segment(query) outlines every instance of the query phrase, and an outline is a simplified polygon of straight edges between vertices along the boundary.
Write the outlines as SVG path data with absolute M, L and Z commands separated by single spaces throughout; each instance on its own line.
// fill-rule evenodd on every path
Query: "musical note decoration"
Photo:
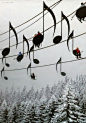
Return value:
M 10 31 L 12 30 L 14 32 L 16 39 L 16 49 L 18 44 L 18 39 L 17 34 L 15 30 L 11 24 L 11 22 L 9 22 L 9 47 L 5 48 L 2 52 L 2 54 L 3 58 L 9 54 L 10 52 Z
M 29 44 L 27 39 L 23 34 L 23 53 L 18 55 L 17 58 L 18 63 L 19 62 L 23 59 L 24 55 L 24 40 L 27 44 L 27 56 L 29 52 Z
M 31 75 L 31 63 L 30 63 L 27 68 L 27 73 L 28 75 L 28 70 L 30 67 L 30 75 L 31 79 L 36 80 L 35 78 L 35 74 L 33 72 Z
M 74 29 L 68 37 L 67 42 L 68 51 L 69 50 L 70 52 L 69 47 L 69 41 L 72 37 L 73 38 Z M 72 46 L 73 46 L 73 45 L 72 44 Z M 73 47 L 72 48 L 73 50 Z
M 33 39 L 33 44 L 39 48 L 40 44 L 43 42 L 44 36 L 44 10 L 47 10 L 52 16 L 54 23 L 54 31 L 53 35 L 54 35 L 56 27 L 56 19 L 54 14 L 50 8 L 46 5 L 44 1 L 43 2 L 43 36 L 42 34 L 38 35 L 36 35 Z
M 81 2 L 81 6 L 77 9 L 75 14 L 78 20 L 82 23 L 82 19 L 84 22 L 84 20 L 86 16 L 86 7 L 83 2 L 82 4 Z
M 8 67 L 10 67 L 10 64 L 8 63 L 6 63 L 6 57 L 5 59 L 5 65 Z
M 30 68 L 31 70 L 31 63 L 30 63 L 27 68 L 27 75 L 28 73 L 28 69 Z M 31 76 L 31 72 L 30 70 L 30 74 Z
M 5 73 L 4 66 L 1 71 L 1 78 L 2 76 L 2 72 L 4 72 L 4 79 L 7 80 L 8 80 L 8 77 L 5 76 Z
M 65 19 L 67 23 L 68 27 L 68 36 L 70 31 L 70 26 L 69 21 L 65 15 L 64 15 L 62 11 L 61 12 L 61 35 L 59 35 L 55 37 L 54 36 L 53 43 L 56 44 L 60 43 L 60 42 L 62 39 L 62 20 Z
M 57 70 L 57 65 L 60 64 L 60 72 L 62 76 L 65 76 L 67 74 L 64 72 L 62 72 L 61 68 L 62 70 L 62 62 L 61 64 L 62 58 L 60 57 L 61 58 L 57 61 L 56 66 L 56 72 Z
M 33 45 L 30 49 L 29 54 L 29 60 L 30 58 L 30 52 L 33 51 L 33 61 L 35 64 L 39 64 L 39 60 L 34 58 L 34 43 Z
M 79 55 L 79 58 L 81 54 L 78 54 L 76 48 L 74 51 L 74 37 L 73 39 L 74 33 L 74 29 L 71 34 L 68 36 L 67 43 L 68 50 L 70 51 L 69 48 L 69 40 L 72 39 L 72 52 L 74 56 L 77 56 L 77 59 Z

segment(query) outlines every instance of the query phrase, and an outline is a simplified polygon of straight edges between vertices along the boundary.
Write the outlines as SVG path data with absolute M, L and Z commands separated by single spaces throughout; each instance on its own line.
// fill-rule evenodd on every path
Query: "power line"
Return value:
M 83 58 L 74 60 L 73 60 L 61 62 L 63 64 L 64 63 L 68 63 L 78 61 L 86 59 L 86 57 Z M 40 66 L 30 67 L 33 68 L 37 68 L 50 66 L 56 65 L 56 63 L 52 63 L 54 64 L 49 64 Z M 6 70 L 4 71 L 14 71 L 28 69 L 26 68 L 20 68 L 22 69 L 18 69 Z M 60 64 L 60 63 L 59 62 L 59 64 Z
M 32 20 L 38 16 L 43 13 L 43 11 L 41 12 L 32 18 L 21 24 L 15 27 L 16 28 L 17 28 L 27 23 Z M 63 0 L 59 0 L 59 1 L 55 3 L 48 8 L 50 8 L 56 4 L 62 1 Z M 1 34 L 0 35 L 0 36 L 9 32 L 10 31 L 7 31 Z M 11 29 L 10 28 L 10 30 L 11 30 Z
M 43 47 L 39 49 L 33 50 L 36 51 L 44 49 L 57 45 L 57 44 L 53 44 L 45 47 Z M 86 32 L 83 33 L 73 37 L 74 38 L 76 38 L 85 34 L 86 34 Z M 5 57 L 8 58 L 17 56 L 18 55 L 14 55 L 10 56 Z M 67 40 L 68 39 L 64 40 L 58 44 L 63 43 L 67 41 Z M 28 52 L 23 53 L 26 54 Z M 0 59 L 2 59 L 1 57 Z M 31 50 L 31 52 L 32 52 L 32 51 Z
M 28 26 L 24 28 L 18 32 L 16 33 L 18 34 L 31 26 L 41 19 L 43 16 L 41 16 L 41 17 Z M 56 2 L 58 3 L 54 5 L 51 9 L 52 9 L 57 6 L 60 2 Z M 1 40 L 0 43 L 1 43 L 9 39 L 9 38 L 8 38 Z M 12 35 L 10 38 L 11 38 L 15 36 L 16 35 Z M 43 15 L 45 15 L 49 12 L 47 12 Z

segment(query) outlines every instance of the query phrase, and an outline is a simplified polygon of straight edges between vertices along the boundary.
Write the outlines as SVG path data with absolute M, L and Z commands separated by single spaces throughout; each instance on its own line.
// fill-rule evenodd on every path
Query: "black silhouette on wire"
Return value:
M 65 76 L 67 74 L 64 72 L 62 72 L 62 62 L 61 64 L 62 58 L 60 57 L 61 58 L 57 61 L 56 66 L 56 72 L 57 70 L 57 65 L 60 64 L 60 72 L 62 76 Z
M 68 50 L 70 51 L 69 48 L 69 41 L 72 37 L 72 51 L 73 55 L 74 55 L 78 58 L 76 59 L 81 58 L 81 52 L 78 47 L 75 49 L 74 48 L 74 37 L 73 39 L 74 33 L 74 29 L 71 34 L 68 36 L 67 43 Z
M 7 80 L 8 80 L 8 77 L 5 76 L 5 71 L 4 66 L 1 71 L 1 78 L 2 76 L 2 72 L 4 72 L 4 79 Z
M 53 43 L 58 44 L 62 39 L 62 19 L 65 19 L 67 23 L 68 27 L 68 36 L 70 32 L 70 26 L 69 21 L 65 15 L 64 16 L 63 12 L 61 12 L 61 35 L 59 35 L 55 37 L 54 36 Z
M 23 59 L 24 55 L 24 41 L 26 41 L 27 45 L 27 56 L 29 52 L 29 45 L 28 41 L 24 35 L 23 36 L 23 53 L 20 52 L 16 59 L 17 59 L 18 63 L 19 62 Z
M 82 23 L 82 21 L 86 21 L 84 20 L 86 16 L 86 7 L 83 2 L 82 4 L 81 2 L 81 6 L 77 9 L 75 14 L 72 18 L 73 20 L 73 18 L 76 14 L 77 19 Z
M 12 30 L 14 32 L 16 39 L 16 47 L 17 49 L 18 42 L 18 38 L 15 30 L 9 21 L 9 47 L 8 47 L 4 49 L 3 48 L 2 54 L 3 57 L 2 60 L 3 63 L 3 58 L 5 58 L 10 52 L 10 31 Z M 7 64 L 7 66 L 8 66 L 8 65 Z
M 31 73 L 31 63 L 30 63 L 27 68 L 27 73 L 28 75 L 28 70 L 30 67 L 30 75 L 31 79 L 36 80 L 35 74 L 33 73 Z
M 38 30 L 38 34 L 34 36 L 33 40 L 33 44 L 39 48 L 40 44 L 43 42 L 44 36 L 44 10 L 47 10 L 49 13 L 50 11 L 50 13 L 52 16 L 54 23 L 54 31 L 53 35 L 54 35 L 56 27 L 56 19 L 54 14 L 50 8 L 46 5 L 44 1 L 43 2 L 43 36 Z

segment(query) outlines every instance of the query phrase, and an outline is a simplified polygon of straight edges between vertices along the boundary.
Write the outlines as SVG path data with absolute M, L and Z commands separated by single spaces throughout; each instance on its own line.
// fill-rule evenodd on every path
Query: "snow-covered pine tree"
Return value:
M 45 102 L 41 104 L 39 108 L 40 110 L 40 123 L 48 123 L 49 118 L 47 117 L 49 117 L 48 114 L 46 106 L 47 105 L 46 102 Z
M 50 99 L 51 95 L 51 93 L 49 85 L 47 85 L 45 89 L 45 95 L 48 101 Z
M 0 108 L 0 123 L 8 123 L 8 108 L 6 104 L 7 103 L 3 103 Z
M 19 113 L 19 105 L 18 107 L 17 103 L 15 103 L 11 106 L 9 106 L 9 110 L 10 108 L 8 115 L 9 123 L 18 123 Z
M 31 107 L 30 107 L 29 103 L 27 103 L 25 109 L 23 119 L 23 121 L 21 122 L 26 123 L 31 123 L 30 120 L 30 111 Z
M 30 118 L 29 116 L 30 123 L 35 123 L 35 108 L 37 108 L 33 105 L 30 110 L 29 114 Z

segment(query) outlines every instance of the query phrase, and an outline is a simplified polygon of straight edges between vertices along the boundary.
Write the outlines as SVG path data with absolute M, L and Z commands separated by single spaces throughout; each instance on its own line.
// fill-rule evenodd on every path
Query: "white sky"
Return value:
M 31 18 L 36 15 L 43 10 L 43 4 L 41 0 L 20 0 L 13 0 L 0 0 L 0 34 L 8 30 L 9 25 L 9 21 L 11 22 L 14 27 L 15 27 Z M 42 85 L 44 88 L 48 83 L 51 87 L 55 82 L 55 84 L 60 80 L 64 80 L 65 78 L 60 75 L 59 64 L 58 67 L 58 74 L 56 71 L 56 67 L 55 65 L 53 66 L 32 69 L 32 73 L 33 71 L 36 75 L 38 80 L 33 80 L 29 77 L 29 73 L 27 76 L 27 71 L 25 70 L 18 71 L 6 72 L 5 73 L 8 78 L 8 80 L 7 81 L 1 78 L 0 79 L 0 88 L 4 90 L 7 86 L 9 90 L 12 85 L 16 88 L 20 87 L 21 89 L 26 85 L 29 90 L 32 86 L 36 89 L 41 89 Z M 69 60 L 72 60 L 77 59 L 72 54 L 72 44 L 70 39 L 69 43 L 69 47 L 71 52 L 68 51 L 66 42 L 46 49 L 36 51 L 34 56 L 40 60 L 40 64 L 37 66 L 42 65 L 56 63 L 59 58 L 62 57 L 62 62 Z M 56 21 L 58 22 L 60 20 L 61 16 L 61 10 L 67 16 L 79 7 L 81 2 L 86 2 L 82 0 L 63 0 L 60 4 L 53 9 L 53 11 L 56 17 Z M 86 60 L 83 60 L 79 61 L 70 63 L 62 64 L 62 71 L 66 72 L 67 77 L 71 77 L 74 79 L 76 75 L 80 75 L 80 74 L 84 75 L 86 74 L 85 69 L 86 71 Z M 23 34 L 28 38 L 32 37 L 38 31 L 42 31 L 42 19 L 36 23 L 32 26 L 17 35 L 20 43 L 23 39 Z M 82 33 L 86 32 L 86 22 L 80 23 L 75 16 L 71 22 L 71 17 L 69 17 L 70 25 L 71 29 L 70 34 L 74 29 L 74 36 Z M 30 63 L 29 58 L 25 55 L 24 59 L 19 63 L 15 60 L 12 58 L 7 59 L 7 62 L 11 63 L 9 68 L 5 67 L 6 69 L 7 70 L 18 68 L 26 68 L 29 64 Z M 86 57 L 86 43 L 85 38 L 86 40 L 86 35 L 84 35 L 75 39 L 74 40 L 74 48 L 79 47 L 82 52 L 82 57 Z M 45 32 L 45 37 L 42 46 L 43 47 L 54 44 L 53 43 L 53 28 L 49 29 L 51 30 Z M 45 17 L 45 29 L 53 25 L 53 21 L 51 16 L 52 15 L 48 14 Z M 22 44 L 18 45 L 18 49 L 16 51 L 16 47 L 11 48 L 11 52 L 10 52 L 9 56 L 12 55 L 16 54 L 16 55 L 21 51 L 22 53 Z M 65 21 L 63 21 L 63 40 L 67 38 L 67 26 Z M 17 32 L 29 25 L 37 19 L 34 19 L 34 20 L 16 29 Z M 8 44 L 9 40 L 4 41 L 6 42 L 0 43 L 0 49 L 6 48 L 4 47 L 8 46 Z M 45 3 L 49 6 L 50 6 L 56 2 L 56 0 L 46 0 Z M 59 34 L 60 34 L 60 23 L 56 26 L 55 36 Z M 0 41 L 6 38 L 8 38 L 9 34 L 8 33 L 0 37 Z M 11 38 L 11 45 L 16 43 L 15 42 L 15 37 Z M 0 62 L 0 71 L 3 67 L 3 65 L 1 59 Z M 32 67 L 38 65 L 35 65 L 32 61 Z M 0 58 L 2 57 L 1 52 L 0 54 Z M 30 45 L 31 47 L 31 43 L 30 41 Z M 25 50 L 26 52 L 26 47 Z M 32 57 L 32 52 L 31 55 Z

